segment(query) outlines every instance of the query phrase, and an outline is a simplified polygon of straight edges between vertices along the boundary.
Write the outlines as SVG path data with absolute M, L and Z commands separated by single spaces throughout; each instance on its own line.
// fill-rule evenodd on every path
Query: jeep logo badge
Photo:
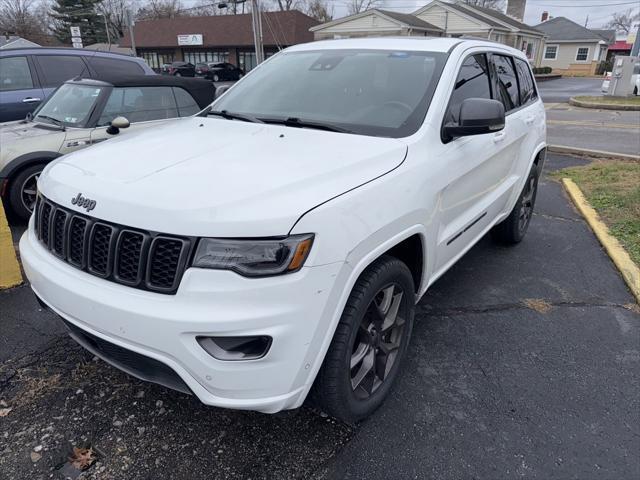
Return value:
M 86 209 L 87 213 L 88 212 L 94 209 L 96 205 L 96 201 L 83 197 L 81 193 L 77 193 L 79 194 L 74 198 L 71 201 L 72 204 Z

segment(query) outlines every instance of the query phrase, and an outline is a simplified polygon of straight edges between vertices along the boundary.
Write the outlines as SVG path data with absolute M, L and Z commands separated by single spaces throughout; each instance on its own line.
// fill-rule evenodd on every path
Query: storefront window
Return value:
M 247 73 L 251 70 L 257 66 L 255 51 L 239 51 L 238 54 L 239 67 L 246 73 Z M 265 51 L 265 58 L 268 58 L 278 52 L 275 51 Z
M 183 51 L 185 61 L 191 63 L 195 65 L 198 63 L 211 63 L 228 62 L 229 55 L 229 51 Z
M 154 52 L 144 51 L 140 53 L 140 55 L 152 69 L 159 70 L 163 64 L 171 64 L 174 60 L 174 56 L 172 52 Z

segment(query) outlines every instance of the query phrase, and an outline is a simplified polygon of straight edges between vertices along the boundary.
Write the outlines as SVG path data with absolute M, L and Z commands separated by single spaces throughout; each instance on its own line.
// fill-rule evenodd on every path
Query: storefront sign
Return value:
M 203 34 L 189 34 L 185 35 L 177 35 L 178 45 L 183 46 L 203 45 Z

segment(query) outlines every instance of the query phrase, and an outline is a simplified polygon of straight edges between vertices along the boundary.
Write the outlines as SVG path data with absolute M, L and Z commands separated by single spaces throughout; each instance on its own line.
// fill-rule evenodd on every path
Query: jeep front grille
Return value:
M 179 237 L 131 228 L 83 215 L 54 203 L 41 196 L 37 199 L 35 211 L 35 229 L 37 237 L 42 244 L 55 255 L 72 266 L 93 275 L 121 284 L 136 288 L 173 295 L 177 290 L 193 246 L 195 242 L 191 238 Z

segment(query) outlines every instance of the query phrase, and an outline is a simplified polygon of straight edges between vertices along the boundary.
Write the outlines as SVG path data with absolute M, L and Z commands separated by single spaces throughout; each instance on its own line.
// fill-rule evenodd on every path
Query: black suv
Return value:
M 215 82 L 222 81 L 235 81 L 240 79 L 244 74 L 243 70 L 230 63 L 222 62 L 217 63 L 199 63 L 196 67 L 196 74 Z

